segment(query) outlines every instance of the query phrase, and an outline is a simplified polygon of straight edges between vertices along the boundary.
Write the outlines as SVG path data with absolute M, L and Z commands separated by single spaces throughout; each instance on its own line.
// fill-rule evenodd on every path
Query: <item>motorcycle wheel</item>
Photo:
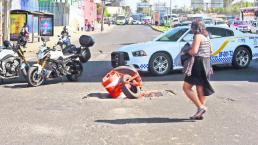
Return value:
M 131 76 L 129 75 L 124 75 L 123 77 L 123 81 L 125 85 L 122 87 L 122 91 L 125 95 L 127 98 L 132 99 L 136 99 L 141 97 L 140 93 L 141 91 L 140 87 L 139 86 L 135 86 L 130 84 L 125 83 L 130 79 Z
M 39 86 L 43 84 L 45 80 L 43 75 L 41 72 L 40 76 L 38 73 L 37 75 L 38 68 L 36 67 L 31 67 L 28 72 L 27 79 L 29 86 L 34 87 L 35 87 Z
M 81 76 L 83 71 L 83 67 L 81 63 L 77 61 L 74 61 L 70 66 L 70 70 L 71 74 L 70 75 L 66 75 L 66 76 L 68 80 L 73 82 L 78 81 L 80 76 Z

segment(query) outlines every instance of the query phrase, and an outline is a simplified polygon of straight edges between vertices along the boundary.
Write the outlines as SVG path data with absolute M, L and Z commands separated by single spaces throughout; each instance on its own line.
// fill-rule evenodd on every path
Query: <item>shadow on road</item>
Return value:
M 172 123 L 189 122 L 195 122 L 195 120 L 188 119 L 184 118 L 160 118 L 156 117 L 154 118 L 134 118 L 122 119 L 106 120 L 97 120 L 94 122 L 100 123 L 104 123 L 120 125 L 127 124 L 138 124 L 155 123 Z
M 258 82 L 258 69 L 257 64 L 253 62 L 248 68 L 244 69 L 236 69 L 231 66 L 218 66 L 214 67 L 214 74 L 211 79 L 213 81 L 241 81 Z M 101 82 L 106 73 L 108 73 L 112 68 L 111 63 L 108 61 L 89 61 L 85 66 L 85 72 L 80 82 Z M 183 75 L 181 70 L 174 70 L 176 71 L 172 71 L 170 74 L 163 76 L 155 76 L 149 73 L 140 73 L 144 82 L 163 81 L 181 81 L 184 79 L 184 75 Z
M 107 93 L 92 93 L 85 95 L 82 99 L 92 98 L 105 99 L 112 99 L 112 97 Z
M 257 65 L 254 61 L 248 68 L 244 69 L 235 69 L 231 66 L 226 66 L 214 67 L 214 74 L 211 79 L 213 81 L 243 81 L 254 82 L 258 82 L 258 69 Z M 78 83 L 89 82 L 96 83 L 102 82 L 102 78 L 112 69 L 111 62 L 109 61 L 90 61 L 84 64 L 84 72 L 81 77 Z M 173 71 L 169 74 L 164 76 L 155 76 L 149 73 L 140 73 L 144 82 L 151 82 L 160 81 L 158 82 L 165 81 L 163 82 L 172 81 L 183 81 L 184 77 L 184 76 L 180 70 L 176 70 L 178 71 Z M 21 77 L 14 79 L 6 80 L 5 79 L 3 84 L 7 84 L 18 83 L 27 83 L 25 79 Z M 45 84 L 45 85 L 54 84 L 58 83 L 67 82 L 67 80 L 64 76 L 63 80 L 59 78 L 51 81 L 47 80 Z M 25 86 L 20 85 L 14 86 L 12 87 L 15 88 L 24 87 L 27 85 L 25 84 Z
M 8 80 L 4 80 L 3 84 L 2 82 L 4 88 L 18 89 L 21 88 L 30 88 L 30 86 L 28 86 L 28 84 L 26 80 L 22 78 L 15 78 L 17 79 Z M 43 84 L 41 85 L 43 86 L 47 85 L 51 85 L 60 83 L 64 83 L 68 81 L 66 79 L 62 81 L 59 77 L 58 79 L 52 80 L 48 80 Z M 12 84 L 13 85 L 8 85 L 8 84 Z M 1 83 L 0 85 L 1 87 Z

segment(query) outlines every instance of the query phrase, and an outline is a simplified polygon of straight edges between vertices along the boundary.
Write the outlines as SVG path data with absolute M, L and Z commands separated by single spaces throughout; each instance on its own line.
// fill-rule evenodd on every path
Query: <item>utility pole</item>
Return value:
M 104 19 L 105 5 L 105 0 L 102 0 L 102 10 L 101 23 L 101 33 L 104 29 Z
M 10 0 L 4 0 L 4 40 L 10 40 L 10 12 L 12 0 L 8 1 Z
M 170 0 L 170 24 L 169 24 L 171 28 L 172 26 L 172 0 Z
M 0 0 L 0 46 L 4 45 L 3 44 L 3 29 L 2 31 L 3 25 L 2 27 L 3 21 L 2 17 L 3 15 L 2 10 L 3 6 L 2 8 L 3 3 L 2 0 Z

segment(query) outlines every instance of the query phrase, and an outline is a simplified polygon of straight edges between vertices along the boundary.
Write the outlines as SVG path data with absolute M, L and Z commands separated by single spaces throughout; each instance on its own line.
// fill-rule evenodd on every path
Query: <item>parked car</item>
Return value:
M 251 29 L 249 24 L 245 21 L 234 21 L 233 25 L 229 26 L 232 27 L 237 30 L 244 32 L 251 32 Z
M 178 18 L 173 18 L 172 22 L 171 23 L 172 26 L 176 26 L 176 25 L 180 24 L 180 22 Z
M 145 72 L 150 72 L 156 75 L 164 75 L 170 72 L 171 70 L 182 69 L 182 66 L 178 64 L 175 64 L 175 59 L 179 54 L 181 49 L 187 42 L 192 43 L 193 39 L 193 35 L 190 26 L 182 26 L 180 27 L 173 28 L 157 37 L 153 41 L 125 46 L 112 53 L 112 66 L 115 67 L 123 65 L 132 65 L 139 69 L 140 71 Z M 236 68 L 243 68 L 247 67 L 252 59 L 258 59 L 258 49 L 256 48 L 258 45 L 258 36 L 251 34 L 245 34 L 237 30 L 229 28 L 218 26 L 207 26 L 207 29 L 210 34 L 212 45 L 211 63 L 214 65 L 225 64 L 232 64 Z
M 229 27 L 228 24 L 227 25 L 225 21 L 223 21 L 219 20 L 221 21 L 215 21 L 215 25 L 225 27 Z
M 127 23 L 126 18 L 127 17 L 120 15 L 122 16 L 117 16 L 116 20 L 116 24 L 119 25 L 125 25 Z
M 253 33 L 258 34 L 258 22 L 256 21 L 252 21 L 250 25 L 251 31 Z
M 211 19 L 204 19 L 203 21 L 205 25 L 213 25 L 214 23 L 215 22 Z
M 175 27 L 182 26 L 191 26 L 192 22 L 193 21 L 184 21 L 180 23 L 175 26 Z
M 133 20 L 132 24 L 134 25 L 138 25 L 142 24 L 142 22 L 138 20 Z

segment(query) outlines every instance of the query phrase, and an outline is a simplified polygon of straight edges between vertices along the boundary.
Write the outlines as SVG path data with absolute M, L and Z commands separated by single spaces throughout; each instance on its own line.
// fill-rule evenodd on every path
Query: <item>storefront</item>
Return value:
M 10 39 L 14 41 L 17 40 L 18 37 L 24 25 L 24 23 L 27 23 L 29 29 L 31 41 L 34 42 L 34 39 L 37 38 L 39 39 L 40 36 L 53 36 L 54 28 L 54 18 L 53 14 L 38 12 L 34 12 L 22 10 L 12 10 L 10 14 L 10 25 L 11 23 L 10 30 Z

